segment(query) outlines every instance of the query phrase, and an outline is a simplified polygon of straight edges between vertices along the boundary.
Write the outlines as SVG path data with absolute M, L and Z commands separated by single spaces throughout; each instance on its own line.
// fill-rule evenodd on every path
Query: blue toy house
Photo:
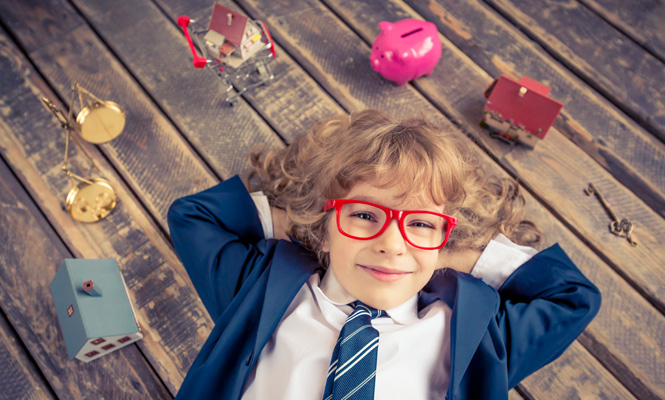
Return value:
M 124 280 L 115 261 L 111 259 L 65 259 L 52 281 L 50 287 L 56 311 L 70 360 L 75 358 L 88 362 L 143 338 L 130 301 Z

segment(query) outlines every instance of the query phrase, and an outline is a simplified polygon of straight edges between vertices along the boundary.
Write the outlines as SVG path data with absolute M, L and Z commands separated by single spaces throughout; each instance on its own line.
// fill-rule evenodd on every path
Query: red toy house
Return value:
M 505 76 L 501 76 L 488 87 L 485 93 L 487 101 L 483 109 L 483 121 L 489 129 L 491 136 L 510 142 L 521 142 L 532 148 L 545 136 L 564 105 L 553 99 L 549 98 L 550 88 L 524 75 L 518 83 Z
M 221 78 L 227 86 L 226 91 L 226 101 L 233 105 L 242 94 L 248 90 L 267 83 L 275 78 L 270 65 L 275 56 L 274 44 L 265 24 L 259 21 L 253 20 L 218 3 L 215 3 L 208 29 L 196 24 L 192 25 L 192 37 L 187 28 L 195 21 L 184 15 L 178 17 L 177 22 L 182 29 L 193 56 L 192 62 L 195 68 L 208 68 Z M 204 56 L 197 54 L 192 38 L 193 36 Z
M 250 20 L 245 16 L 226 7 L 215 2 L 209 26 L 208 31 L 204 37 L 205 43 L 210 54 L 216 59 L 223 59 L 224 63 L 233 67 L 237 68 L 247 59 L 259 50 L 263 49 L 265 45 L 262 41 L 262 32 L 259 26 L 255 22 Z

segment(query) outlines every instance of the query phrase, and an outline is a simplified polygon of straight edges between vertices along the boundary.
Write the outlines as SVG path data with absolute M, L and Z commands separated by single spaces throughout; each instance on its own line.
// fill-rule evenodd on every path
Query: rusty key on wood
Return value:
M 612 220 L 609 225 L 610 232 L 621 237 L 626 237 L 629 242 L 632 246 L 636 246 L 637 242 L 632 239 L 632 235 L 633 225 L 631 221 L 625 218 L 621 219 L 615 214 L 602 194 L 598 190 L 593 183 L 590 183 L 584 191 L 588 196 L 595 195 L 609 216 Z

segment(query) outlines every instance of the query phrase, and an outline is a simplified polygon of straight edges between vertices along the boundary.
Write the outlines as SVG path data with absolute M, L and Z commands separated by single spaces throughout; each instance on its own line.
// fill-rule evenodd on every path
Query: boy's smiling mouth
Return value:
M 357 265 L 370 275 L 376 279 L 383 282 L 393 282 L 403 278 L 412 272 L 397 270 L 380 266 L 361 265 L 359 264 Z

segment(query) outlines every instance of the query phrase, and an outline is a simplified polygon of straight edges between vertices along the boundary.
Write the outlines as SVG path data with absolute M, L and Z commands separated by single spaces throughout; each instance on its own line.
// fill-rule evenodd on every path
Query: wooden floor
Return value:
M 559 241 L 578 266 L 603 292 L 603 305 L 597 318 L 561 358 L 522 382 L 511 394 L 512 399 L 664 399 L 665 391 L 665 147 L 665 0 L 363 0 L 222 0 L 224 4 L 266 22 L 277 44 L 276 79 L 268 86 L 247 93 L 234 108 L 225 104 L 222 80 L 191 66 L 191 54 L 175 20 L 182 13 L 207 22 L 213 0 L 4 0 L 0 2 L 0 377 L 0 399 L 49 398 L 73 399 L 170 398 L 176 394 L 191 363 L 213 326 L 169 242 L 166 213 L 171 201 L 247 171 L 245 156 L 255 142 L 282 147 L 320 118 L 370 107 L 382 109 L 399 118 L 421 114 L 470 138 L 487 166 L 502 176 L 517 176 L 527 196 L 529 216 L 547 232 L 547 244 Z M 48 286 L 63 258 L 115 258 L 124 276 L 146 338 L 91 363 L 68 360 Z M 60 168 L 64 151 L 64 133 L 39 98 L 46 95 L 66 111 L 74 79 L 98 97 L 119 103 L 127 113 L 127 125 L 121 137 L 101 146 L 85 145 L 100 168 L 95 174 L 109 180 L 118 192 L 119 205 L 107 219 L 90 225 L 74 221 L 62 206 L 70 184 Z M 493 140 L 479 125 L 484 91 L 493 78 L 503 74 L 518 79 L 525 74 L 552 87 L 551 96 L 566 105 L 544 141 L 532 151 Z M 370 45 L 378 33 L 377 22 L 419 17 L 438 24 L 444 53 L 433 75 L 401 87 L 384 80 L 369 67 Z M 609 218 L 598 202 L 583 191 L 593 181 L 619 215 L 633 220 L 636 248 L 608 231 Z M 79 149 L 71 149 L 70 167 L 77 173 L 85 173 L 90 164 Z

